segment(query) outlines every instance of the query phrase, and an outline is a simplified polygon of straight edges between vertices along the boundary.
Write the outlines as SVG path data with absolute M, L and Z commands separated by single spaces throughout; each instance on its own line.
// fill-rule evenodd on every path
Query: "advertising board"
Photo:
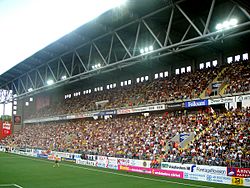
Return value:
M 183 180 L 184 174 L 185 173 L 178 171 L 168 170 L 156 169 L 152 168 L 148 168 L 132 166 L 128 166 L 118 165 L 118 170 L 122 170 L 124 171 L 140 173 L 145 174 L 150 174 L 160 176 L 162 176 L 174 178 L 182 178 Z
M 250 176 L 250 168 L 243 168 L 231 167 L 227 167 L 227 175 L 229 176 L 238 177 L 242 177 L 249 178 Z
M 185 102 L 185 107 L 187 108 L 194 107 L 207 106 L 208 104 L 208 100 L 206 99 L 204 100 L 199 100 L 189 101 Z

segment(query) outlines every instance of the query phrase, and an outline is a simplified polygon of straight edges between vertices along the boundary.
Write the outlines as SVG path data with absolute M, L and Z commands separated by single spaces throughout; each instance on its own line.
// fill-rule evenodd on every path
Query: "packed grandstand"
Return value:
M 0 145 L 23 148 L 37 148 L 47 150 L 70 152 L 137 159 L 157 160 L 159 164 L 163 161 L 168 162 L 189 163 L 224 166 L 250 167 L 250 108 L 246 107 L 213 109 L 212 107 L 202 107 L 189 110 L 183 110 L 183 109 L 150 113 L 143 113 L 128 115 L 107 116 L 109 118 L 91 118 L 65 121 L 37 123 L 29 124 L 23 127 L 22 130 L 0 141 Z M 130 107 L 148 104 L 156 104 L 169 101 L 197 98 L 205 91 L 205 95 L 211 95 L 205 89 L 216 79 L 224 82 L 224 94 L 235 94 L 249 91 L 250 87 L 250 65 L 249 61 L 241 61 L 229 64 L 225 66 L 209 68 L 167 78 L 154 79 L 146 82 L 133 85 L 126 87 L 119 87 L 101 92 L 94 92 L 87 95 L 81 95 L 78 97 L 68 98 L 57 104 L 53 104 L 44 107 L 33 113 L 30 113 L 30 118 L 40 118 L 48 116 L 78 114 L 91 110 L 118 109 L 124 107 Z M 195 137 L 184 147 L 180 147 L 179 143 L 172 140 L 174 136 L 183 134 L 184 133 L 193 133 Z M 96 106 L 95 101 L 108 101 L 102 106 Z
M 102 187 L 130 187 L 139 185 L 131 181 L 131 177 L 145 181 L 145 186 L 154 187 L 148 181 L 175 187 L 217 187 L 216 183 L 250 186 L 250 83 L 249 36 L 250 19 L 248 1 L 205 0 L 201 1 L 183 0 L 137 0 L 128 2 L 127 6 L 112 9 L 36 53 L 0 76 L 0 103 L 12 102 L 12 115 L 8 119 L 4 115 L 0 121 L 0 163 L 5 165 L 4 159 L 14 162 L 20 160 L 17 165 L 27 164 L 28 169 L 31 160 L 37 168 L 38 175 L 29 174 L 34 178 L 33 186 L 45 181 L 33 177 L 48 177 L 49 172 L 54 173 L 52 177 L 59 177 L 55 167 L 52 171 L 45 164 L 51 165 L 51 161 L 57 161 L 54 167 L 65 166 L 66 171 L 56 183 L 63 183 L 69 173 L 66 168 L 74 170 L 72 179 L 68 178 L 68 185 L 58 185 L 58 187 L 69 187 L 74 180 L 77 187 L 83 187 L 85 182 L 89 181 L 97 187 L 106 180 L 96 178 L 96 173 L 100 173 L 104 179 L 111 174 L 116 177 Z M 148 177 L 149 174 L 179 179 L 175 181 Z M 122 185 L 109 183 L 124 178 L 128 178 L 127 184 Z M 23 167 L 10 165 L 8 169 L 10 173 Z M 139 176 L 112 170 L 142 173 Z M 32 184 L 25 178 L 21 183 L 28 187 Z M 82 172 L 91 172 L 95 175 L 82 177 Z M 0 187 L 10 184 L 0 179 Z M 17 170 L 14 178 L 23 173 Z M 97 169 L 95 167 L 108 168 L 113 170 Z M 51 184 L 47 187 L 57 187 Z M 201 180 L 206 184 L 199 184 Z M 79 180 L 73 179 L 79 176 Z

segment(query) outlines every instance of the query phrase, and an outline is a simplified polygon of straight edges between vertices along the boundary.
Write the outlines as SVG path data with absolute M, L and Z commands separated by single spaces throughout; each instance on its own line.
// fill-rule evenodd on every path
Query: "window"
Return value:
M 155 74 L 155 79 L 158 79 L 158 73 Z
M 229 64 L 232 63 L 233 59 L 232 57 L 228 57 L 227 60 L 228 65 Z
M 94 88 L 94 91 L 97 92 L 97 88 Z
M 113 86 L 111 83 L 109 86 L 112 90 Z
M 185 67 L 184 67 L 182 68 L 181 69 L 181 73 L 185 73 Z
M 16 110 L 17 108 L 17 106 L 13 106 L 13 109 Z
M 236 55 L 235 57 L 235 61 L 240 61 L 240 55 Z
M 25 102 L 25 106 L 29 106 L 29 102 Z
M 130 80 L 128 80 L 128 85 L 131 85 L 132 81 Z
M 141 77 L 141 82 L 145 81 L 144 80 L 144 77 Z
M 164 73 L 164 77 L 168 77 L 168 71 L 165 71 Z
M 119 84 L 122 86 L 123 86 L 123 81 Z
M 140 78 L 138 78 L 136 80 L 138 84 L 140 82 Z
M 86 92 L 87 95 L 89 93 L 87 89 Z
M 14 105 L 17 105 L 17 101 L 14 101 Z
M 87 90 L 90 92 L 88 93 L 91 93 L 91 89 Z
M 217 60 L 213 60 L 215 61 L 212 61 L 212 65 L 215 67 L 216 67 L 218 63 Z
M 148 81 L 149 80 L 149 76 L 145 76 L 145 81 Z
M 211 66 L 211 62 L 206 62 L 206 68 L 212 67 Z
M 200 65 L 200 69 L 204 69 L 204 63 L 200 63 L 199 67 Z
M 161 72 L 160 74 L 159 72 L 159 77 L 162 78 L 163 78 L 163 72 Z
M 244 53 L 243 56 L 243 60 L 248 60 L 248 53 Z
M 16 111 L 13 111 L 13 114 L 16 115 Z
M 110 88 L 108 84 L 106 88 L 109 89 Z
M 30 97 L 29 101 L 32 102 L 33 102 L 33 97 Z
M 178 69 L 175 70 L 176 75 L 180 74 L 180 70 Z
M 113 83 L 113 88 L 116 88 L 116 83 Z
M 189 66 L 186 68 L 187 72 L 191 72 L 191 66 Z
M 103 87 L 101 85 L 100 90 L 101 91 L 103 91 Z
M 124 81 L 124 85 L 126 86 L 127 85 L 127 81 Z

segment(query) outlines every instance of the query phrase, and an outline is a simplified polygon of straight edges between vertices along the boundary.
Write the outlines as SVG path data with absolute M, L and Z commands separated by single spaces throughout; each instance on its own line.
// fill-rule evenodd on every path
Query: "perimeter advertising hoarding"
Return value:
M 231 167 L 227 167 L 227 175 L 230 176 L 236 177 L 249 178 L 250 176 L 250 168 L 243 168 Z
M 132 166 L 128 166 L 118 165 L 118 170 L 122 170 L 124 171 L 140 173 L 145 174 L 150 174 L 160 176 L 162 176 L 174 178 L 179 178 L 183 179 L 184 175 L 184 173 L 179 171 L 168 170 L 156 169 L 152 168 L 148 168 Z

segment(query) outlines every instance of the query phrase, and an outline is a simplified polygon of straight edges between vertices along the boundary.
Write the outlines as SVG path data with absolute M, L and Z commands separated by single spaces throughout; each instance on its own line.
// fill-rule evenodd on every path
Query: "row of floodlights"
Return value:
M 92 66 L 92 68 L 93 70 L 101 68 L 101 64 L 99 63 Z
M 224 21 L 225 22 L 219 23 L 217 24 L 215 28 L 217 29 L 215 30 L 221 31 L 219 30 L 224 30 L 237 26 L 238 22 L 238 20 L 234 18 L 232 18 L 232 19 Z
M 151 44 L 151 46 L 140 49 L 140 53 L 143 54 L 150 52 L 154 50 L 153 46 Z

